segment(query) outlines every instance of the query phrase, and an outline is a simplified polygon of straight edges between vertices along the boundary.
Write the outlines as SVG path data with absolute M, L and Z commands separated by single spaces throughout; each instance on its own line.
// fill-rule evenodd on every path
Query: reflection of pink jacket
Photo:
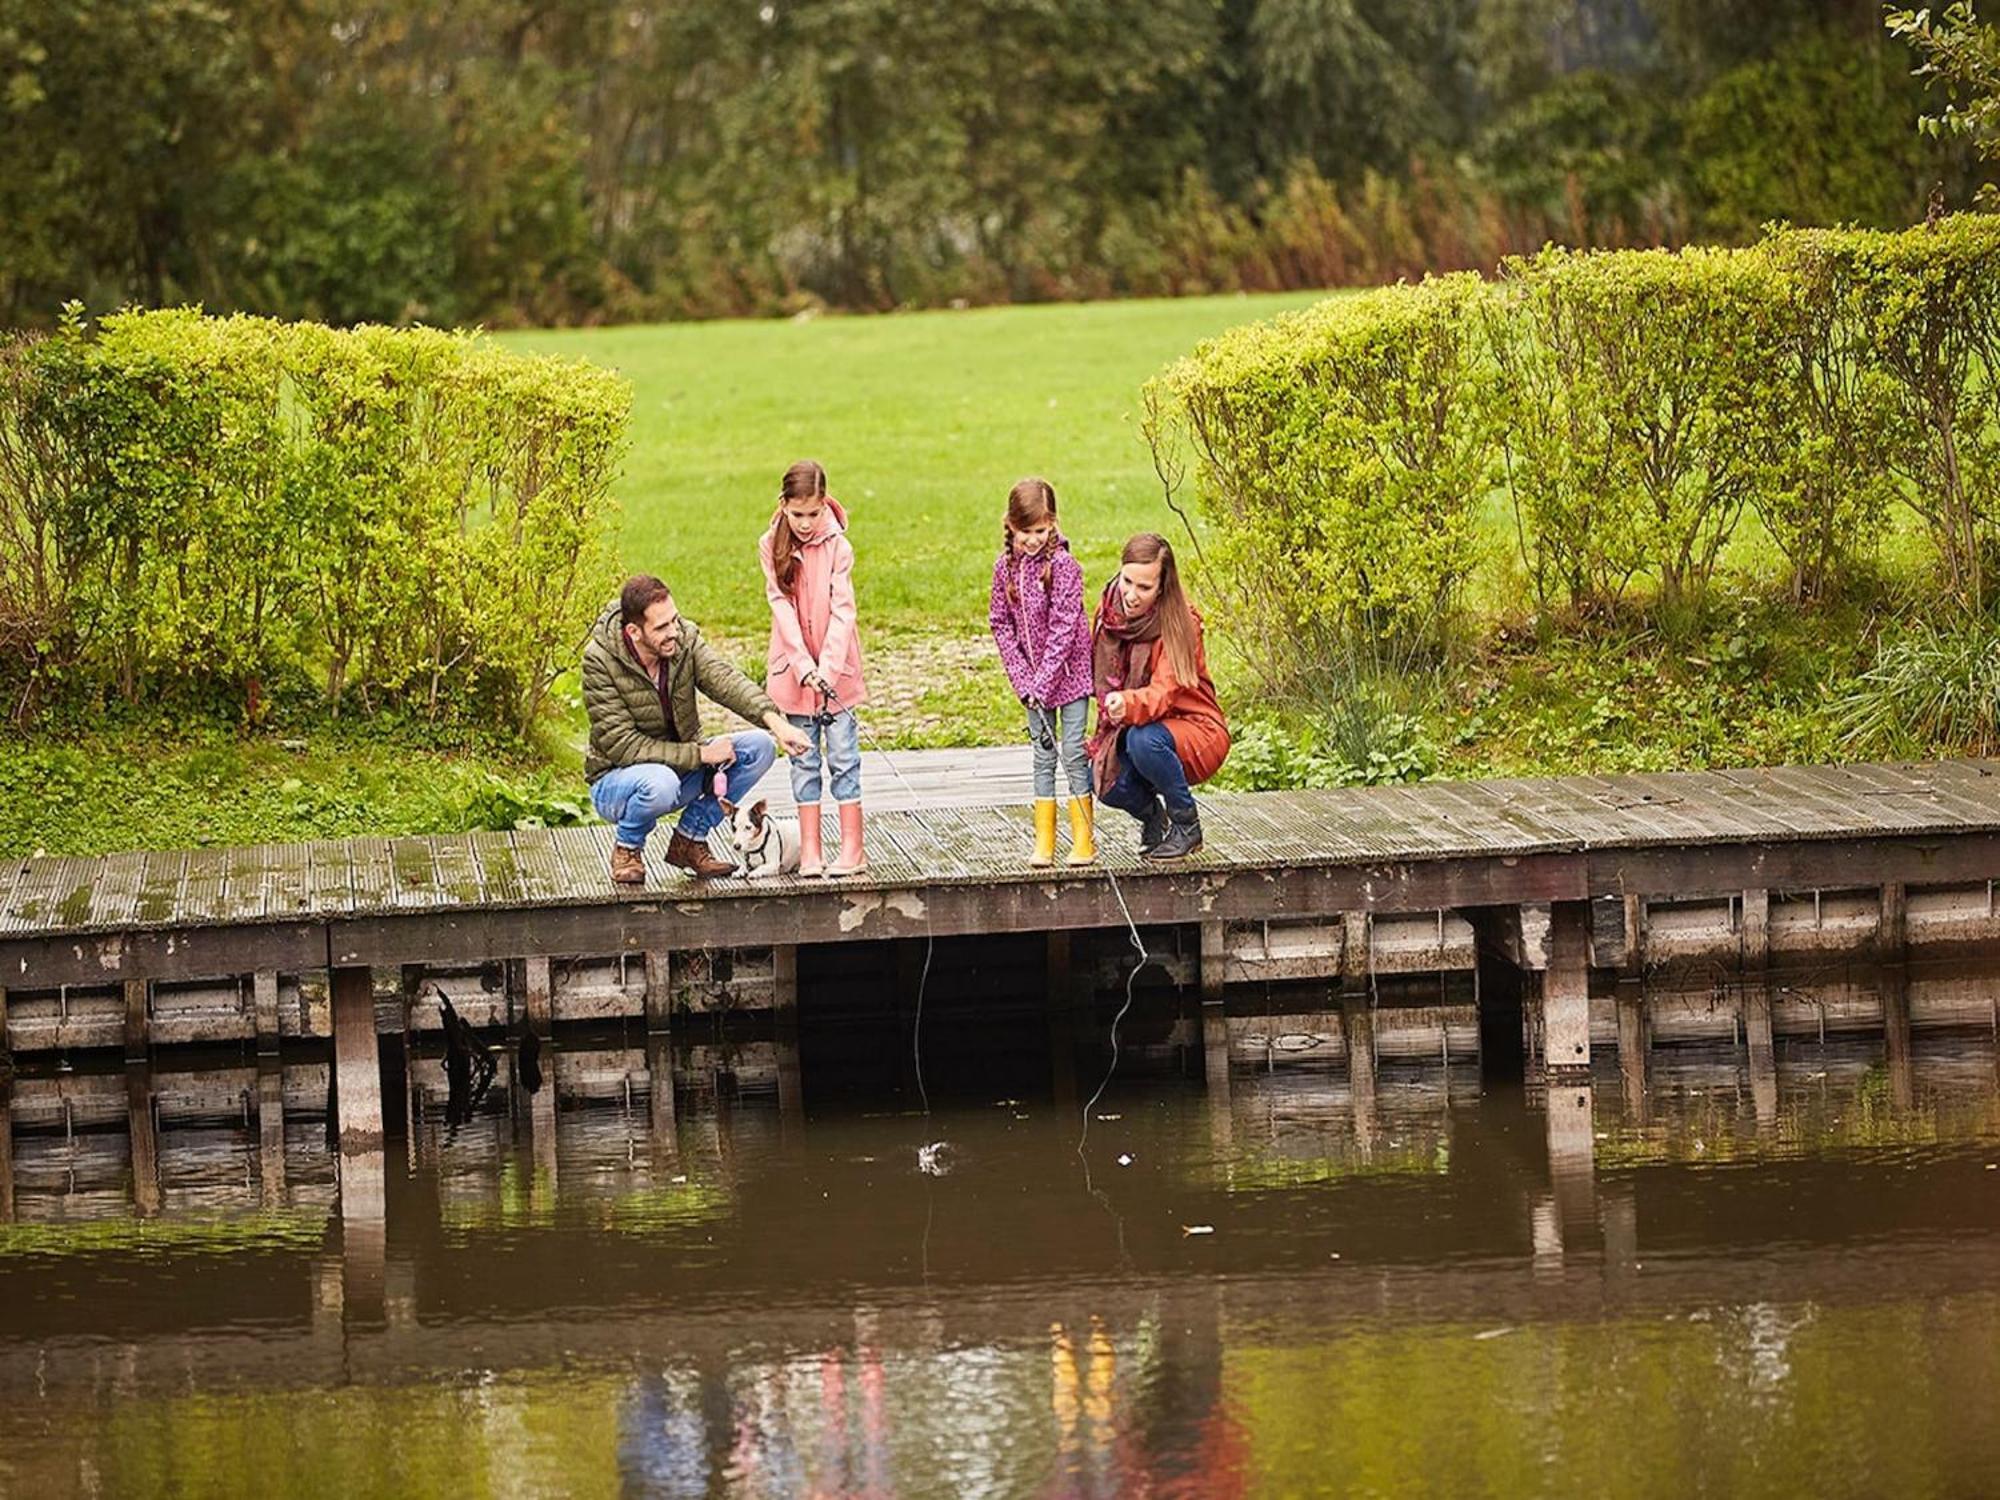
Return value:
M 759 547 L 773 619 L 767 656 L 766 690 L 783 713 L 814 714 L 821 706 L 818 692 L 803 686 L 803 675 L 816 670 L 834 685 L 838 708 L 854 708 L 865 701 L 861 650 L 856 627 L 857 610 L 852 584 L 853 550 L 845 535 L 846 513 L 829 495 L 818 530 L 797 550 L 798 565 L 790 592 L 779 587 L 773 565 L 773 530 L 767 526 Z M 773 526 L 783 523 L 781 510 L 773 519 Z

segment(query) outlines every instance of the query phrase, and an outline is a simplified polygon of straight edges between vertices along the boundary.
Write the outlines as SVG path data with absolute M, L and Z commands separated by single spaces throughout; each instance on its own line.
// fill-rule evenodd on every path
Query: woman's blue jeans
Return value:
M 1159 721 L 1121 731 L 1118 744 L 1118 774 L 1100 800 L 1143 820 L 1153 815 L 1156 798 L 1164 801 L 1169 813 L 1191 813 L 1196 806 L 1184 768 L 1168 727 Z

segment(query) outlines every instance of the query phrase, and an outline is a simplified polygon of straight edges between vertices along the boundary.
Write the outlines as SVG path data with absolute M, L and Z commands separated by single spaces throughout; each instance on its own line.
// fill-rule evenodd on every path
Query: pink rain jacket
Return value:
M 790 593 L 780 587 L 773 566 L 773 528 L 767 527 L 758 548 L 772 614 L 765 689 L 781 711 L 790 714 L 812 714 L 821 709 L 820 695 L 803 684 L 804 675 L 817 670 L 834 685 L 837 701 L 828 707 L 849 710 L 865 702 L 861 649 L 856 626 L 857 612 L 852 582 L 853 550 L 845 535 L 847 517 L 839 502 L 828 496 L 818 530 L 798 546 L 798 566 Z M 773 517 L 773 525 L 782 524 L 782 509 Z

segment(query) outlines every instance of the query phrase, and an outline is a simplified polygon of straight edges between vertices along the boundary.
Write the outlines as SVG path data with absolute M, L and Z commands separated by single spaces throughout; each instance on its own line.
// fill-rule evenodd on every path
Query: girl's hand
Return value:
M 1121 691 L 1108 694 L 1104 701 L 1104 710 L 1114 724 L 1123 724 L 1125 717 L 1125 696 Z

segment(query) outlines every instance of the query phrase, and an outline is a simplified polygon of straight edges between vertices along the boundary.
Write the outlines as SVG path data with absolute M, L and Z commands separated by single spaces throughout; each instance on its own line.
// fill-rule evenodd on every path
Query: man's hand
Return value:
M 1104 710 L 1114 724 L 1122 724 L 1125 719 L 1125 698 L 1123 692 L 1113 692 L 1104 698 Z
M 766 723 L 776 742 L 787 755 L 805 755 L 812 749 L 811 742 L 804 733 L 779 714 L 766 714 Z
M 701 761 L 704 765 L 720 767 L 730 765 L 736 758 L 732 739 L 728 736 L 719 736 L 703 743 L 700 752 Z

